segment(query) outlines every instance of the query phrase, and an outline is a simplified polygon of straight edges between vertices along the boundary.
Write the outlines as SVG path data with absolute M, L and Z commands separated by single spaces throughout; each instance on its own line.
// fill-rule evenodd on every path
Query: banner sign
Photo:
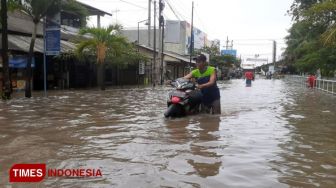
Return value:
M 144 75 L 145 73 L 145 63 L 140 61 L 139 64 L 139 75 Z
M 61 21 L 60 12 L 57 13 L 52 15 L 48 15 L 46 16 L 45 31 L 45 47 L 46 55 L 59 55 L 61 49 L 60 44 L 61 36 L 60 27 L 60 23 Z
M 46 48 L 46 55 L 59 55 L 60 51 L 60 39 L 61 33 L 60 35 L 60 30 L 46 30 L 45 34 Z

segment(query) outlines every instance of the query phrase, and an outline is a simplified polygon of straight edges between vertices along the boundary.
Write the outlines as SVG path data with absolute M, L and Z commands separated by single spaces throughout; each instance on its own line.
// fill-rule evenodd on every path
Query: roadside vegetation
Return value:
M 286 38 L 287 47 L 284 53 L 285 61 L 288 66 L 292 66 L 296 68 L 298 72 L 313 73 L 320 69 L 322 76 L 329 77 L 335 76 L 336 66 L 336 0 L 294 0 L 294 1 L 288 13 L 292 16 L 293 24 L 289 30 L 289 34 Z

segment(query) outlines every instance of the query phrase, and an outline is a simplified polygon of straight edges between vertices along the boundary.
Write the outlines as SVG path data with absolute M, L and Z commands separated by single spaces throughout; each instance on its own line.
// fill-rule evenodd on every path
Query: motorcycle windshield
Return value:
M 185 98 L 186 97 L 186 93 L 184 92 L 178 91 L 174 91 L 170 93 L 171 98 L 173 96 L 174 96 L 182 98 Z
M 187 79 L 180 78 L 176 80 L 175 85 L 176 88 L 182 90 L 190 89 L 194 89 L 194 83 L 193 83 Z

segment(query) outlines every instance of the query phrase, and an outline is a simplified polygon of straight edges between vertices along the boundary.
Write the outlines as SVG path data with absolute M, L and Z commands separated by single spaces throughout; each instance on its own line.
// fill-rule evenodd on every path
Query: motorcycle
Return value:
M 167 105 L 168 107 L 164 115 L 166 118 L 171 117 L 182 117 L 186 115 L 188 115 L 195 114 L 200 112 L 200 107 L 202 100 L 202 94 L 200 90 L 196 89 L 196 85 L 191 81 L 187 79 L 181 78 L 179 78 L 174 81 L 170 84 L 175 88 L 175 90 L 169 93 L 169 96 L 167 101 Z

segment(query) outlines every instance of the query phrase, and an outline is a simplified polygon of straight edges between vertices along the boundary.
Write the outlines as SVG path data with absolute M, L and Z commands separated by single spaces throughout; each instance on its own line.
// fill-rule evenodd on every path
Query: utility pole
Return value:
M 160 21 L 161 17 L 161 8 L 162 0 L 159 0 L 159 12 L 158 16 L 159 22 L 159 33 L 158 50 L 158 54 L 159 60 L 157 72 L 157 83 L 160 83 L 161 78 L 162 74 L 161 76 L 162 68 L 161 61 L 162 45 L 162 35 L 161 20 Z
M 117 9 L 114 9 L 116 10 L 112 11 L 112 14 L 115 13 L 115 23 L 116 25 L 118 21 L 117 17 L 117 13 L 121 10 Z
M 276 42 L 277 41 L 273 40 L 273 60 L 274 68 L 275 70 L 276 56 Z
M 228 50 L 229 42 L 228 36 L 227 35 L 226 46 L 226 50 Z
M 148 3 L 148 47 L 151 47 L 151 4 L 152 0 L 149 0 Z
M 233 40 L 231 40 L 231 50 L 233 50 Z
M 7 0 L 1 0 L 1 19 L 2 27 L 1 32 L 2 30 L 2 50 L 1 54 L 2 56 L 3 74 L 4 86 L 4 91 L 3 91 L 5 99 L 9 99 L 11 95 L 11 84 L 9 72 L 9 67 L 8 48 L 8 35 L 7 8 Z M 1 90 L 3 88 L 0 88 L 0 92 Z
M 163 22 L 162 29 L 162 46 L 161 50 L 162 48 L 161 59 L 161 64 L 162 68 L 161 77 L 161 85 L 163 85 L 164 81 L 164 79 L 166 71 L 166 62 L 164 62 L 164 33 L 165 27 L 164 29 L 164 24 Z
M 101 28 L 101 21 L 99 13 L 97 16 L 97 28 Z
M 159 39 L 160 44 L 159 48 L 160 58 L 160 84 L 162 85 L 164 81 L 164 74 L 165 70 L 164 61 L 164 52 L 163 54 L 164 46 L 164 18 L 162 13 L 165 5 L 163 1 L 164 0 L 159 0 L 159 35 L 160 35 Z
M 192 1 L 192 9 L 191 24 L 191 34 L 190 49 L 190 67 L 191 65 L 193 52 L 194 44 L 194 40 L 193 27 L 193 23 L 194 7 L 194 1 Z
M 153 76 L 152 83 L 154 88 L 156 85 L 156 0 L 154 0 L 154 32 L 153 47 L 153 70 L 152 72 Z

